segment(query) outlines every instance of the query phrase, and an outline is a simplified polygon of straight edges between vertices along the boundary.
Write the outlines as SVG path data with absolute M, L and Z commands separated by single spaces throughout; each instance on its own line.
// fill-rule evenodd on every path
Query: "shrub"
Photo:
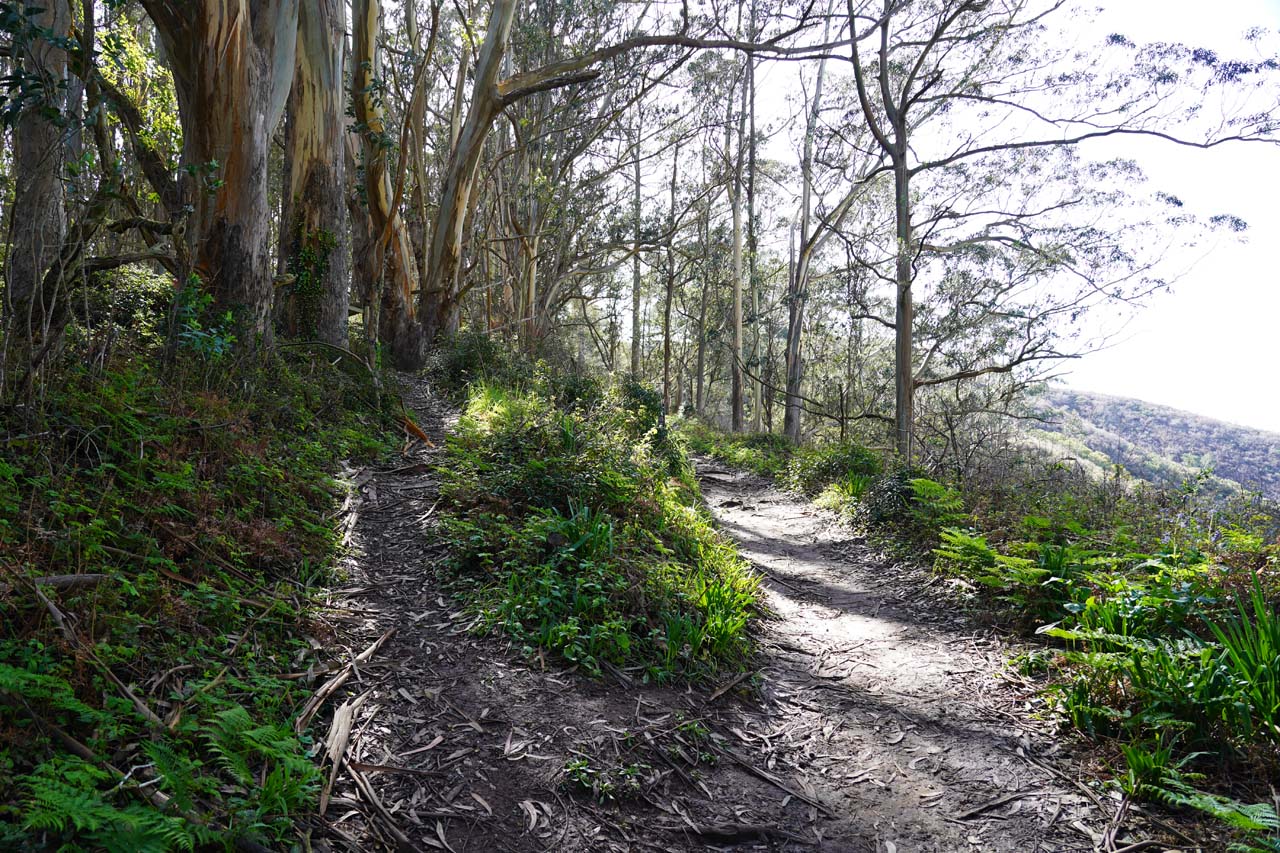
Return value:
M 744 469 L 768 477 L 777 477 L 784 473 L 795 446 L 784 436 L 767 433 L 750 434 L 744 433 L 727 433 L 693 419 L 685 419 L 680 423 L 679 430 L 681 437 L 691 452 L 707 456 L 739 469 Z
M 854 515 L 874 481 L 874 476 L 867 474 L 848 474 L 842 479 L 827 486 L 813 502 L 820 507 L 848 516 Z
M 596 674 L 606 664 L 640 667 L 651 677 L 694 676 L 743 661 L 748 651 L 747 626 L 756 608 L 758 579 L 714 527 L 700 503 L 689 466 L 671 451 L 649 392 L 625 385 L 587 408 L 561 408 L 545 389 L 511 389 L 491 383 L 474 384 L 450 445 L 442 493 L 449 504 L 443 527 L 454 548 L 453 571 L 462 593 L 490 626 L 501 627 L 528 649 L 548 649 Z
M 900 526 L 908 524 L 912 520 L 911 509 L 914 497 L 914 490 L 911 483 L 913 472 L 904 468 L 895 468 L 874 479 L 865 494 L 863 502 L 868 522 L 874 526 Z
M 789 460 L 786 470 L 780 479 L 780 484 L 789 489 L 808 496 L 816 495 L 827 486 L 844 480 L 850 476 L 873 476 L 881 473 L 883 466 L 881 459 L 874 451 L 855 443 L 845 442 L 797 449 Z
M 521 360 L 504 340 L 477 329 L 467 329 L 437 343 L 433 348 L 428 358 L 425 371 L 433 386 L 443 394 L 456 399 L 462 399 L 470 383 L 485 380 L 513 384 L 531 379 L 532 365 Z

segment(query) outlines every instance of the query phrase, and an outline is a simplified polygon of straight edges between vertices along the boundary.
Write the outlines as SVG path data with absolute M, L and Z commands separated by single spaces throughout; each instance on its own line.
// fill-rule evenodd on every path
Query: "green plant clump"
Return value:
M 748 626 L 757 608 L 758 580 L 728 540 L 715 531 L 700 498 L 690 467 L 663 427 L 658 397 L 632 383 L 565 402 L 564 388 L 546 380 L 514 389 L 487 381 L 473 384 L 442 469 L 448 511 L 443 526 L 454 550 L 453 570 L 464 594 L 488 625 L 504 629 L 532 654 L 536 648 L 553 651 L 593 674 L 606 665 L 637 668 L 648 678 L 692 677 L 742 663 L 749 651 Z
M 767 433 L 756 434 L 724 432 L 692 418 L 687 418 L 680 422 L 679 432 L 690 452 L 712 458 L 736 468 L 748 470 L 767 477 L 778 477 L 786 471 L 795 446 L 784 436 Z
M 874 477 L 883 471 L 883 462 L 876 452 L 851 441 L 798 448 L 791 457 L 779 481 L 782 486 L 796 492 L 812 497 L 833 484 L 851 485 L 851 478 Z

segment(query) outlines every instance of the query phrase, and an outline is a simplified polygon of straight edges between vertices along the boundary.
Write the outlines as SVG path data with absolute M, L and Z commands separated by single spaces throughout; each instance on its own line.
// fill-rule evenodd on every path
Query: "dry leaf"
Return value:
M 519 806 L 525 814 L 528 821 L 527 832 L 532 832 L 538 824 L 539 814 L 537 809 L 532 800 L 524 800 L 519 803 Z

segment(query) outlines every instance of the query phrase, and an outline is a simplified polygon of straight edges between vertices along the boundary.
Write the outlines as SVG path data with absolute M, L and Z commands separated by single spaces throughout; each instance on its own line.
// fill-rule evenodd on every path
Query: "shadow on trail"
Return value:
M 820 827 L 827 837 L 853 839 L 870 818 L 880 849 L 923 851 L 1061 852 L 1094 849 L 1087 826 L 1107 820 L 1062 777 L 1029 759 L 1052 756 L 1058 750 L 1051 736 L 1022 713 L 1018 696 L 996 676 L 1004 664 L 999 646 L 946 601 L 931 601 L 923 594 L 924 572 L 886 562 L 829 515 L 754 478 L 703 479 L 706 501 L 721 528 L 766 577 L 767 603 L 774 615 L 762 629 L 758 699 L 735 708 L 743 723 L 734 730 L 746 742 L 758 740 L 768 755 L 786 755 L 796 775 L 814 787 L 836 816 Z

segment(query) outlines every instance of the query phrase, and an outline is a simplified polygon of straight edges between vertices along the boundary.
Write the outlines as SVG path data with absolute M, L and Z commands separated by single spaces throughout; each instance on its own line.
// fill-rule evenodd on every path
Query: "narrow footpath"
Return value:
M 436 578 L 443 547 L 435 533 L 436 473 L 449 415 L 422 385 L 414 385 L 408 401 L 434 446 L 415 439 L 391 468 L 348 472 L 351 495 L 343 515 L 351 549 L 346 582 L 316 619 L 325 646 L 340 650 L 317 685 L 346 676 L 326 693 L 311 728 L 332 781 L 312 838 L 316 850 L 587 851 L 789 851 L 1066 853 L 1097 850 L 1116 808 L 1061 750 L 1048 724 L 1034 721 L 1034 688 L 1009 671 L 1003 642 L 956 611 L 931 575 L 882 560 L 836 519 L 754 477 L 699 463 L 706 499 L 720 524 L 764 576 L 768 614 L 758 630 L 759 651 L 748 672 L 702 687 L 644 685 L 634 673 L 615 671 L 595 680 L 512 645 L 503 636 L 484 636 Z M 1129 817 L 1118 847 L 1159 834 L 1147 817 Z

